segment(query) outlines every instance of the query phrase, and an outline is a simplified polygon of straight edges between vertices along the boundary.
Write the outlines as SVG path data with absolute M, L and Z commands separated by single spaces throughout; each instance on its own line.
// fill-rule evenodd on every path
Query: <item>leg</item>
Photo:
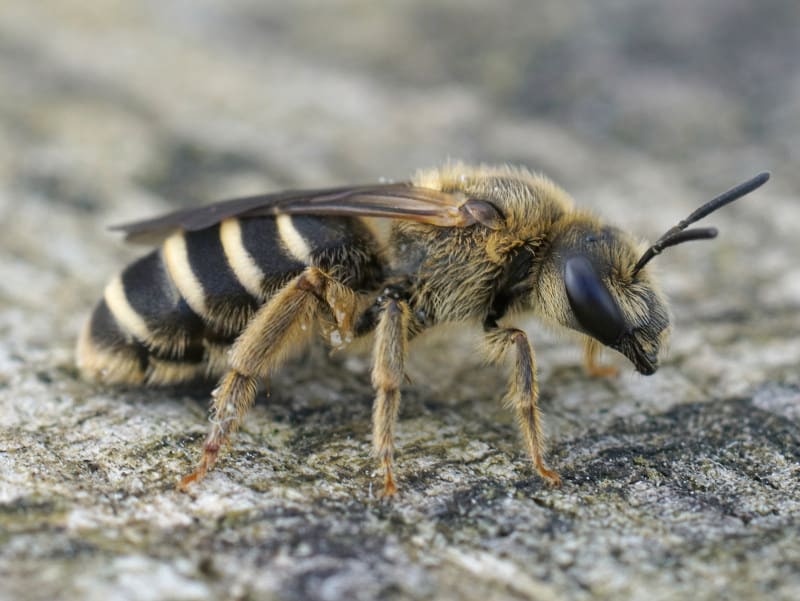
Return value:
M 238 427 L 245 414 L 253 404 L 257 390 L 257 383 L 256 378 L 244 375 L 234 370 L 229 370 L 212 394 L 212 415 L 210 419 L 212 426 L 204 444 L 201 459 L 195 471 L 181 479 L 178 485 L 179 490 L 186 492 L 190 483 L 201 481 L 216 462 L 221 447 L 228 442 L 229 437 Z
M 583 362 L 584 368 L 587 374 L 592 377 L 616 377 L 619 372 L 618 368 L 612 365 L 601 365 L 596 361 L 602 349 L 601 344 L 593 338 L 587 336 L 584 342 L 584 358 Z
M 258 379 L 266 378 L 285 361 L 292 352 L 308 341 L 314 325 L 325 305 L 336 307 L 334 314 L 341 327 L 350 327 L 355 309 L 355 294 L 331 279 L 316 268 L 307 268 L 303 273 L 289 283 L 258 311 L 231 348 L 229 359 L 229 369 L 213 395 L 212 426 L 204 445 L 201 460 L 195 471 L 181 480 L 178 487 L 184 491 L 189 484 L 202 479 L 215 464 L 220 449 L 236 430 L 255 399 Z
M 529 454 L 538 474 L 553 486 L 558 486 L 561 482 L 559 475 L 547 467 L 543 459 L 544 445 L 540 414 L 537 404 L 539 392 L 536 377 L 536 368 L 533 350 L 525 333 L 515 328 L 489 330 L 486 340 L 490 362 L 499 362 L 513 344 L 516 350 L 516 359 L 506 400 L 514 408 Z
M 408 340 L 410 311 L 406 301 L 389 298 L 386 302 L 380 315 L 376 330 L 372 382 L 376 392 L 376 396 L 373 408 L 373 449 L 384 471 L 384 486 L 382 496 L 386 497 L 394 495 L 397 491 L 393 473 L 394 429 L 397 420 L 400 398 L 400 388 L 404 375 L 404 365 Z

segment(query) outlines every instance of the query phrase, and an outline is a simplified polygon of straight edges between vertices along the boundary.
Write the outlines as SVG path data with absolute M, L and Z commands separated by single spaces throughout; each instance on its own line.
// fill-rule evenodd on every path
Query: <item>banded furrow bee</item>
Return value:
M 182 490 L 205 476 L 255 400 L 258 385 L 319 335 L 336 349 L 367 333 L 373 336 L 373 449 L 383 469 L 383 495 L 397 492 L 393 463 L 395 429 L 409 343 L 418 333 L 442 323 L 471 323 L 483 328 L 484 353 L 492 363 L 511 359 L 511 376 L 506 396 L 514 410 L 535 471 L 550 484 L 560 484 L 560 477 L 545 464 L 534 351 L 526 333 L 509 322 L 514 315 L 528 310 L 548 323 L 575 331 L 584 339 L 584 365 L 589 375 L 611 375 L 617 370 L 597 363 L 598 351 L 607 346 L 628 358 L 640 374 L 654 374 L 670 333 L 668 308 L 647 263 L 664 249 L 683 242 L 716 237 L 714 228 L 686 228 L 713 211 L 761 186 L 770 177 L 765 172 L 706 203 L 648 247 L 627 233 L 574 206 L 569 195 L 547 178 L 520 168 L 454 165 L 418 172 L 411 182 L 286 192 L 235 199 L 118 227 L 131 241 L 160 244 L 111 280 L 79 338 L 78 365 L 86 377 L 113 384 L 170 385 L 205 377 L 221 378 L 213 394 L 211 425 L 197 468 L 179 482 Z M 381 236 L 374 219 L 389 223 L 387 236 Z

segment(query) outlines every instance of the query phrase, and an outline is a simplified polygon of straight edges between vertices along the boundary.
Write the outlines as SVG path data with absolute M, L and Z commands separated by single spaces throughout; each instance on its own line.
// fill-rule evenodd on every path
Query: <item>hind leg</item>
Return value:
M 357 296 L 352 290 L 340 284 L 318 269 L 310 267 L 289 283 L 258 311 L 230 350 L 229 369 L 213 394 L 211 429 L 204 444 L 201 458 L 196 470 L 179 482 L 179 489 L 186 490 L 189 484 L 201 480 L 216 462 L 221 448 L 236 430 L 255 399 L 258 380 L 266 378 L 283 364 L 290 355 L 307 343 L 317 321 L 324 315 L 326 307 L 334 314 L 339 330 L 351 335 L 353 317 L 357 308 Z

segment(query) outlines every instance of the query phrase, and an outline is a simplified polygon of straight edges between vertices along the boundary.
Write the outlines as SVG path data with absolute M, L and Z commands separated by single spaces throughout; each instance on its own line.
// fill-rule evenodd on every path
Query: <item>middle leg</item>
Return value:
M 375 335 L 372 381 L 376 394 L 373 409 L 373 449 L 384 471 L 384 485 L 382 496 L 386 497 L 394 495 L 397 491 L 393 473 L 394 431 L 399 410 L 400 396 L 400 387 L 405 374 L 405 360 L 409 335 L 410 313 L 409 305 L 405 301 L 389 297 L 383 305 L 377 325 Z

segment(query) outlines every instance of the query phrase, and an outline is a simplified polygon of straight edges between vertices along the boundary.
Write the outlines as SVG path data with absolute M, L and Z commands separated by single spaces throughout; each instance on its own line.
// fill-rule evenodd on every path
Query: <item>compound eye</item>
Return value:
M 619 342 L 626 329 L 624 318 L 620 309 L 600 279 L 589 260 L 584 256 L 576 256 L 567 260 L 565 267 L 565 284 L 568 299 L 574 314 L 581 326 L 591 335 L 607 346 L 612 346 Z

